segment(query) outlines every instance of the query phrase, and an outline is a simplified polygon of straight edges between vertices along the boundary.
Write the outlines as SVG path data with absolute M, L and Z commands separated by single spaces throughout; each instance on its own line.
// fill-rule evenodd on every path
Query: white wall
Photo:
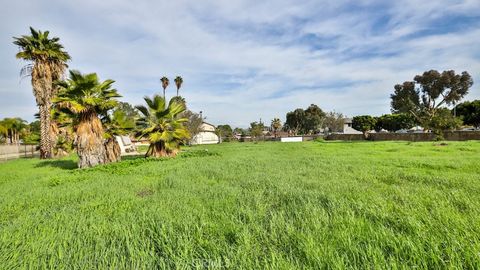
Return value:
M 303 137 L 282 137 L 281 140 L 281 142 L 301 142 L 303 141 Z
M 195 145 L 196 144 L 215 144 L 219 143 L 219 138 L 215 133 L 211 132 L 200 132 L 192 138 L 191 143 Z

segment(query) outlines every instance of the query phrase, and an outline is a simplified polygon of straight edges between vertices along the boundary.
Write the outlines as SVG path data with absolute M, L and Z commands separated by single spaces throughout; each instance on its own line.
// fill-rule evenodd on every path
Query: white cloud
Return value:
M 73 57 L 70 67 L 85 72 L 97 72 L 101 78 L 112 78 L 127 101 L 137 104 L 142 103 L 142 96 L 160 92 L 159 78 L 164 75 L 171 77 L 181 74 L 185 81 L 182 92 L 193 110 L 203 110 L 210 121 L 216 124 L 226 123 L 242 126 L 261 118 L 267 121 L 274 117 L 282 117 L 288 111 L 314 103 L 327 110 L 336 110 L 350 115 L 389 113 L 389 97 L 394 84 L 403 82 L 428 69 L 470 71 L 478 82 L 480 50 L 477 45 L 480 41 L 480 23 L 471 23 L 459 28 L 443 29 L 435 24 L 444 17 L 455 15 L 458 23 L 480 15 L 479 1 L 436 1 L 432 3 L 408 0 L 387 4 L 383 1 L 248 1 L 235 0 L 229 1 L 69 1 L 51 0 L 48 4 L 36 2 L 10 2 L 5 4 L 0 29 L 0 58 L 4 64 L 0 67 L 0 94 L 9 98 L 0 102 L 0 117 L 15 115 L 31 120 L 36 109 L 28 80 L 18 84 L 18 74 L 21 64 L 12 57 L 16 53 L 11 37 L 27 33 L 28 25 L 49 30 L 59 37 Z M 468 99 L 479 98 L 478 86 L 474 85 Z M 428 35 L 417 34 L 430 29 Z M 174 93 L 173 85 L 167 92 Z M 304 40 L 305 35 L 313 39 Z

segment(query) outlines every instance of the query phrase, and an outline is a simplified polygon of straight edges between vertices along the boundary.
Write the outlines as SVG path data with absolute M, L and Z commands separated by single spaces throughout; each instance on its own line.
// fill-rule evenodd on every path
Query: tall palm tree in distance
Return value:
M 174 80 L 174 81 L 176 85 L 177 91 L 177 95 L 175 96 L 179 96 L 179 90 L 181 87 L 183 83 L 183 78 L 181 76 L 177 76 Z
M 30 27 L 31 35 L 26 35 L 19 37 L 14 37 L 14 44 L 18 46 L 20 50 L 16 55 L 16 58 L 32 62 L 21 70 L 31 77 L 33 91 L 39 111 L 41 128 L 40 151 L 40 158 L 45 159 L 52 157 L 52 143 L 49 130 L 51 125 L 50 120 L 50 109 L 52 105 L 52 99 L 55 95 L 56 89 L 54 82 L 62 77 L 67 67 L 66 61 L 70 60 L 70 55 L 65 51 L 63 46 L 59 42 L 59 37 L 49 38 L 49 31 L 38 31 Z
M 163 76 L 160 80 L 162 83 L 163 92 L 163 96 L 164 98 L 166 97 L 165 93 L 166 89 L 169 85 L 169 80 L 168 78 L 164 76 L 164 78 Z
M 78 71 L 70 71 L 70 76 L 68 80 L 60 83 L 60 89 L 57 96 L 54 100 L 55 104 L 61 109 L 66 110 L 76 118 L 75 123 L 75 138 L 74 142 L 79 158 L 78 164 L 80 168 L 90 167 L 107 162 L 104 143 L 104 129 L 99 116 L 112 109 L 117 106 L 118 102 L 116 98 L 120 97 L 116 89 L 112 89 L 113 80 L 99 81 L 97 74 L 93 73 L 89 74 L 82 74 Z

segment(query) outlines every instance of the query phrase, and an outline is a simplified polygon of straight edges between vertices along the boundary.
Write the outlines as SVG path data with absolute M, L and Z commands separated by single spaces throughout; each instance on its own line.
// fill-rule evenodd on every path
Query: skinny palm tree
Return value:
M 179 96 L 179 90 L 181 87 L 183 83 L 183 78 L 179 76 L 178 76 L 174 79 L 175 85 L 176 83 L 177 92 L 176 96 Z
M 67 67 L 66 62 L 70 60 L 70 56 L 59 42 L 59 37 L 49 38 L 49 31 L 37 31 L 30 27 L 31 35 L 26 35 L 19 37 L 14 37 L 14 44 L 18 46 L 20 50 L 16 55 L 16 58 L 25 60 L 31 62 L 28 66 L 24 67 L 23 72 L 30 76 L 34 95 L 39 109 L 41 128 L 40 151 L 40 158 L 45 159 L 52 157 L 52 143 L 49 130 L 51 126 L 50 121 L 50 110 L 52 103 L 52 99 L 55 95 L 56 89 L 54 82 L 62 77 Z
M 106 157 L 104 143 L 104 130 L 99 115 L 115 107 L 118 102 L 116 98 L 120 97 L 116 89 L 112 89 L 113 80 L 108 80 L 100 82 L 96 73 L 86 74 L 82 74 L 78 71 L 70 71 L 69 79 L 60 83 L 60 88 L 57 97 L 54 99 L 55 105 L 62 109 L 67 110 L 76 118 L 74 127 L 75 133 L 74 145 L 75 145 L 79 159 L 78 164 L 80 168 L 96 166 L 95 165 L 106 163 Z
M 166 89 L 169 85 L 169 80 L 168 78 L 164 76 L 164 78 L 163 76 L 160 80 L 162 83 L 163 93 L 163 97 L 165 100 L 166 96 Z
M 179 103 L 173 99 L 167 104 L 165 99 L 158 95 L 154 95 L 152 99 L 148 97 L 143 98 L 148 106 L 136 106 L 142 115 L 137 122 L 137 125 L 140 130 L 137 135 L 141 138 L 148 138 L 150 142 L 150 145 L 145 156 L 163 157 L 168 156 L 175 156 L 179 150 L 180 144 L 185 142 L 191 137 L 183 124 L 189 120 L 186 118 L 181 118 L 180 114 L 186 110 L 183 104 Z

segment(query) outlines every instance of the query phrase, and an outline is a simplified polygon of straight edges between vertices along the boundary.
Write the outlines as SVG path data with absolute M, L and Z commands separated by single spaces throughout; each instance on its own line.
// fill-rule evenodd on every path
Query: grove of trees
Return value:
M 286 119 L 284 127 L 285 130 L 289 130 L 295 134 L 311 134 L 318 133 L 323 126 L 326 114 L 321 108 L 314 104 L 311 104 L 306 110 L 299 108 L 293 111 L 286 114 Z
M 165 156 L 173 156 L 177 153 L 180 144 L 185 144 L 190 137 L 188 122 L 195 119 L 195 114 L 187 114 L 185 100 L 178 95 L 184 79 L 178 75 L 174 80 L 178 94 L 168 102 L 164 96 L 170 80 L 166 77 L 161 78 L 163 97 L 155 94 L 153 98 L 145 97 L 146 106 L 134 107 L 117 99 L 121 96 L 113 86 L 114 80 L 101 81 L 95 73 L 84 74 L 70 69 L 68 78 L 63 80 L 64 74 L 68 67 L 66 63 L 70 60 L 70 56 L 59 42 L 57 37 L 50 38 L 48 31 L 43 32 L 30 28 L 30 35 L 15 37 L 13 43 L 19 47 L 16 57 L 30 62 L 22 70 L 22 74 L 30 76 L 34 95 L 39 108 L 38 121 L 28 125 L 21 119 L 5 119 L 0 122 L 0 140 L 17 144 L 20 140 L 35 139 L 34 133 L 40 142 L 40 155 L 42 159 L 51 158 L 74 148 L 79 156 L 79 168 L 90 167 L 120 160 L 120 147 L 114 136 L 136 133 L 139 138 L 148 138 L 150 144 L 146 156 L 160 157 Z

